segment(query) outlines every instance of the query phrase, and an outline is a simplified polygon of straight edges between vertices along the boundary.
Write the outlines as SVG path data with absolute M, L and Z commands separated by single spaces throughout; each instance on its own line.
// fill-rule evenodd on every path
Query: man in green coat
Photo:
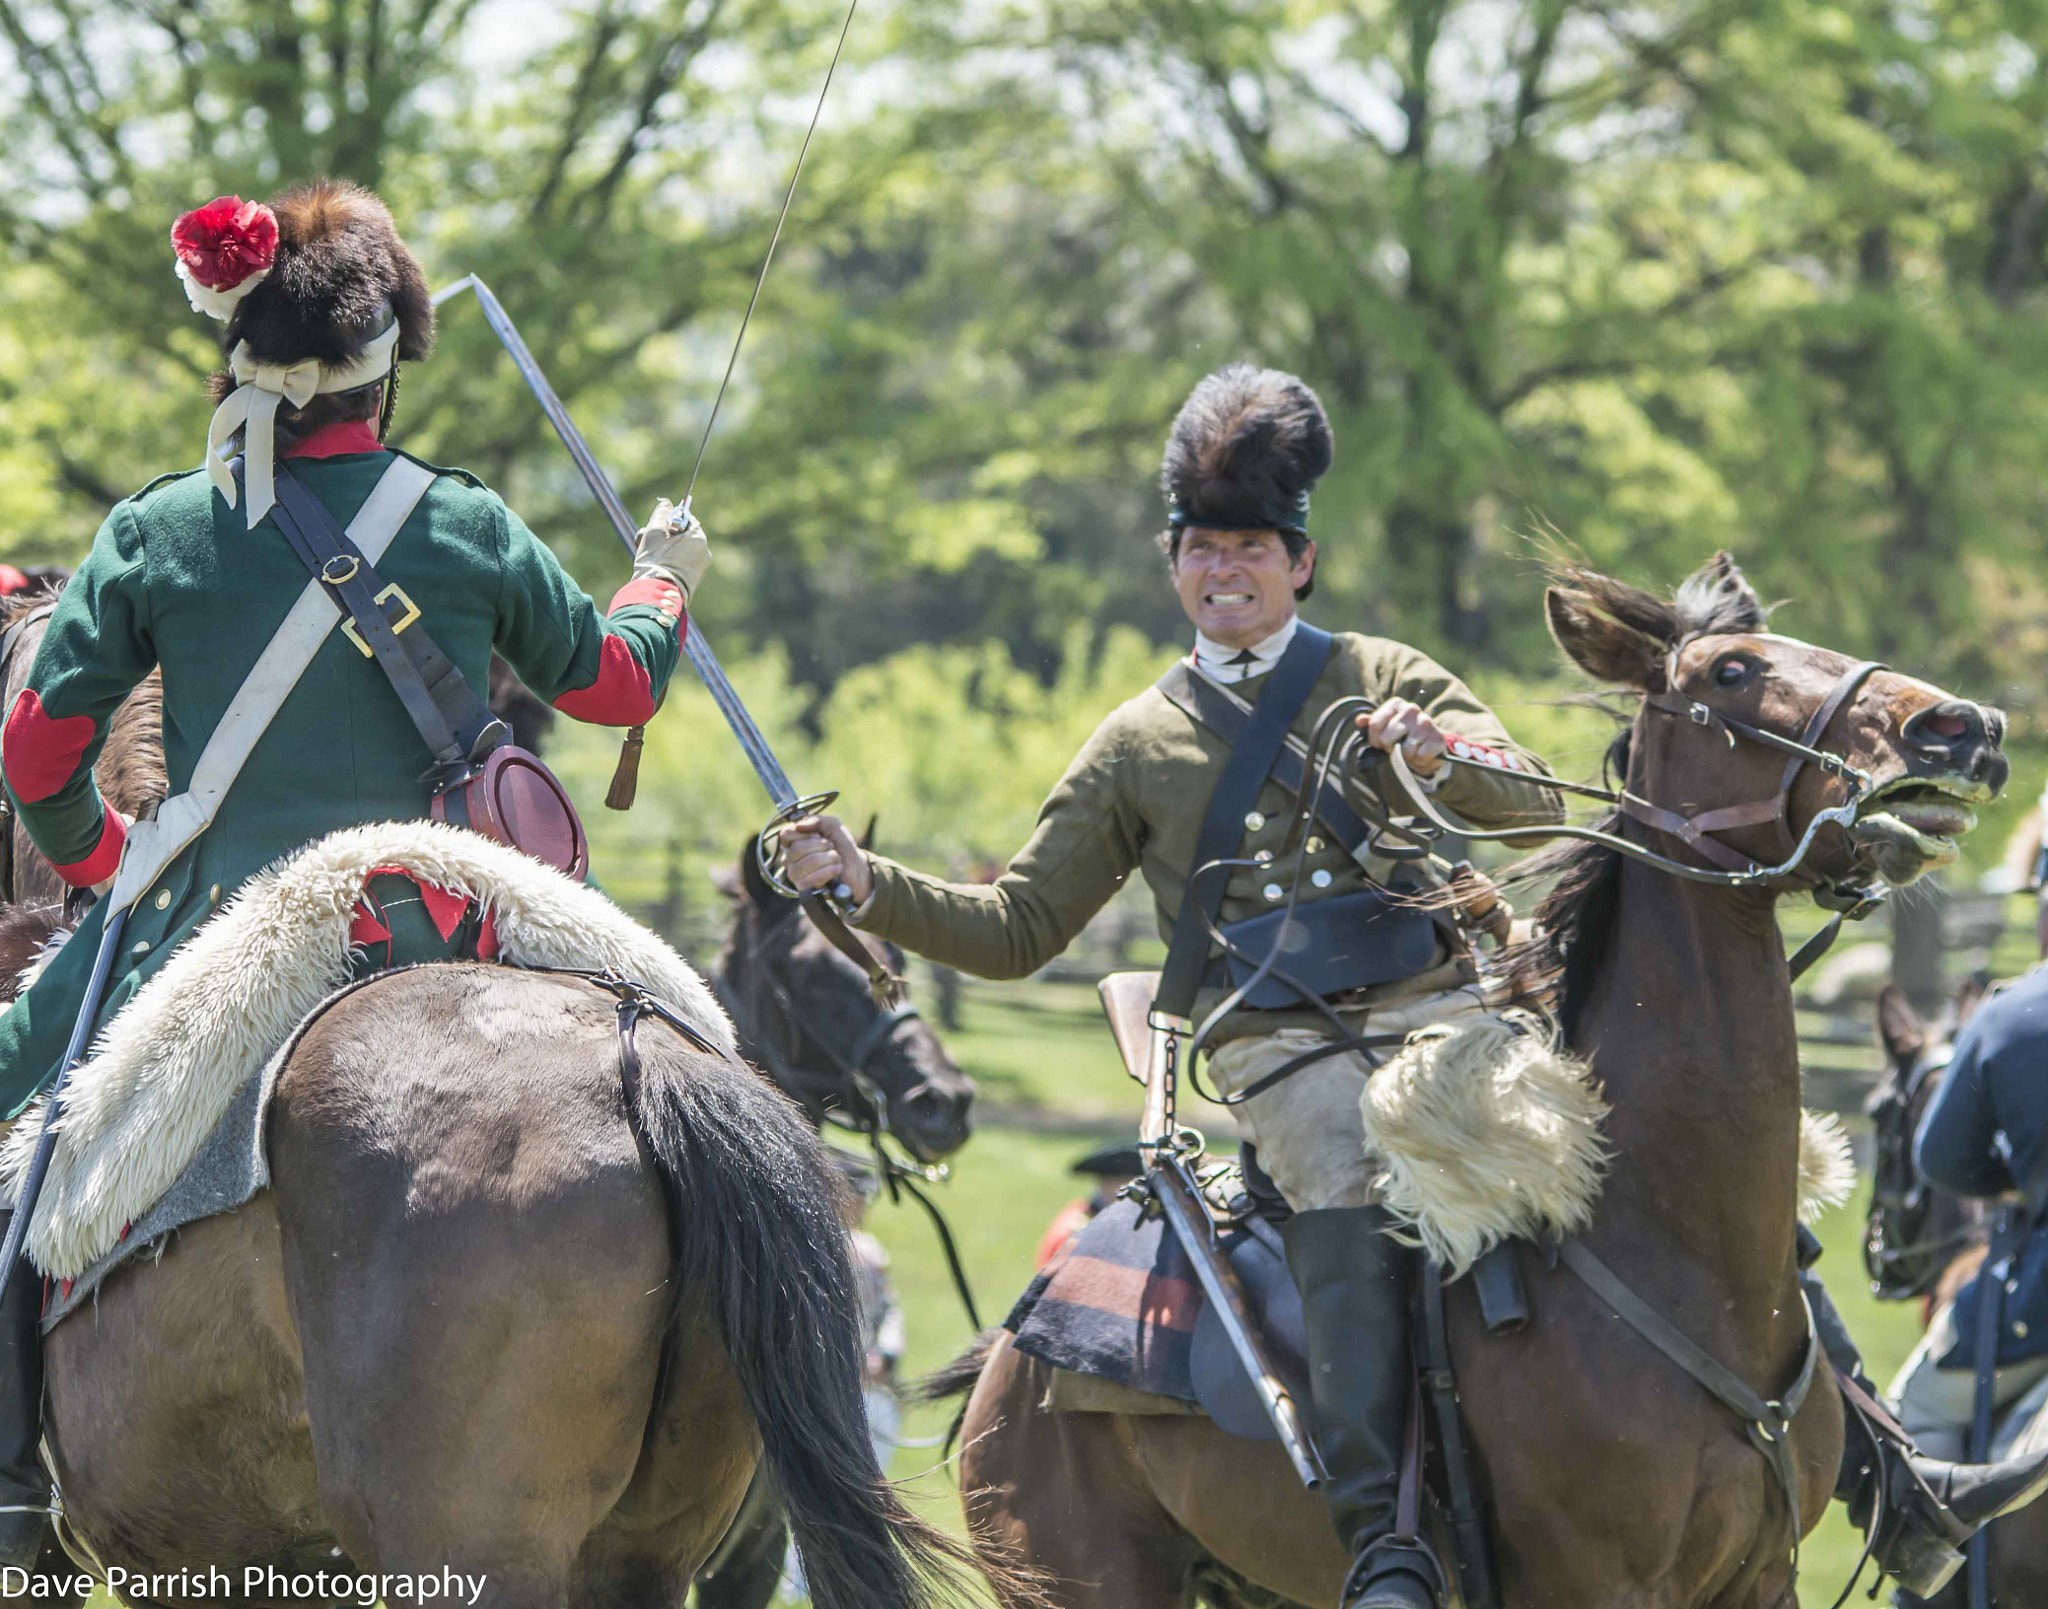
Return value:
M 310 580 L 269 513 L 275 469 L 283 464 L 347 527 L 400 456 L 385 446 L 400 360 L 424 359 L 433 338 L 433 311 L 419 268 L 374 195 L 325 180 L 287 192 L 268 207 L 229 197 L 182 217 L 173 233 L 178 272 L 196 306 L 226 321 L 215 427 L 205 468 L 161 477 L 112 510 L 55 608 L 26 681 L 0 726 L 0 774 L 31 840 L 70 885 L 103 889 L 119 867 L 130 824 L 102 800 L 92 773 L 116 709 L 152 669 L 162 670 L 164 760 L 173 797 L 195 790 L 195 769 L 263 652 Z M 643 532 L 633 578 L 603 615 L 516 514 L 471 474 L 425 466 L 424 486 L 377 565 L 474 689 L 484 690 L 494 647 L 534 691 L 573 718 L 620 726 L 646 721 L 677 666 L 689 594 L 709 559 L 702 529 L 659 506 Z M 209 828 L 169 861 L 133 906 L 98 1021 L 105 1022 L 252 874 L 317 837 L 352 825 L 430 815 L 429 751 L 382 669 L 344 633 L 340 613 L 221 797 Z M 35 1452 L 40 1391 L 36 1278 L 16 1275 L 0 1318 L 7 1373 L 0 1396 L 0 1564 L 33 1562 L 49 1495 Z M 16 1115 L 54 1075 L 82 1003 L 108 903 L 102 900 L 0 1023 L 0 1113 Z M 413 919 L 393 926 L 392 964 L 448 954 L 419 889 L 379 903 L 409 905 Z M 228 473 L 222 450 L 243 449 L 244 484 Z
M 1314 1435 L 1330 1476 L 1326 1490 L 1338 1533 L 1355 1560 L 1341 1609 L 1435 1609 L 1442 1576 L 1435 1558 L 1392 1540 L 1399 1454 L 1410 1382 L 1404 1262 L 1376 1200 L 1359 1107 L 1370 1064 L 1358 1051 L 1305 1059 L 1337 1036 L 1330 1017 L 1309 1007 L 1233 1011 L 1210 1034 L 1212 1082 L 1241 1103 L 1237 1121 L 1294 1213 L 1283 1230 L 1290 1268 L 1305 1300 Z M 1110 713 L 1048 797 L 1032 837 L 993 886 L 951 884 L 861 851 L 836 817 L 795 824 L 786 840 L 790 875 L 803 888 L 850 887 L 866 929 L 950 966 L 994 978 L 1024 977 L 1058 955 L 1134 870 L 1146 879 L 1162 936 L 1170 939 L 1194 869 L 1197 838 L 1230 746 L 1166 694 L 1171 677 Z M 1192 669 L 1246 701 L 1254 700 L 1300 628 L 1295 608 L 1312 590 L 1316 549 L 1307 536 L 1308 491 L 1332 461 L 1329 429 L 1312 391 L 1292 376 L 1236 364 L 1201 381 L 1174 422 L 1161 475 L 1171 511 L 1163 545 L 1174 589 L 1195 631 Z M 1462 682 L 1420 652 L 1392 641 L 1339 632 L 1293 730 L 1303 738 L 1332 700 L 1357 695 L 1378 706 L 1358 723 L 1374 748 L 1398 750 L 1434 801 L 1481 827 L 1542 829 L 1562 814 L 1541 762 L 1520 750 Z M 1927 1584 L 1960 1562 L 1955 1546 L 1977 1525 L 2028 1500 L 2048 1479 L 2048 1455 L 1983 1466 L 1946 1464 L 1851 1434 L 1837 1490 L 1860 1525 L 1879 1507 L 1874 1556 L 1894 1576 Z M 1269 780 L 1248 815 L 1218 916 L 1225 925 L 1281 906 L 1299 873 L 1302 911 L 1370 887 L 1402 887 L 1413 874 L 1368 851 L 1355 857 L 1319 835 L 1286 852 L 1290 792 Z M 1397 1034 L 1480 1011 L 1470 950 L 1454 937 L 1407 975 L 1333 993 L 1324 1002 L 1352 1033 Z M 1857 1349 L 1810 1269 L 1805 1283 L 1831 1362 L 1858 1375 Z M 1346 784 L 1362 816 L 1403 811 L 1399 790 L 1378 796 L 1383 767 Z M 1192 1011 L 1200 1019 L 1224 1000 L 1228 977 L 1219 954 Z

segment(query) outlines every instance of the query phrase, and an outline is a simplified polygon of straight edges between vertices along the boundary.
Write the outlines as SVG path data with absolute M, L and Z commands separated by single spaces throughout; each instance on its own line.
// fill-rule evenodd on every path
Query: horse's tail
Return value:
M 819 1609 L 927 1609 L 975 1563 L 969 1550 L 909 1511 L 881 1473 L 871 1448 L 861 1387 L 863 1340 L 848 1241 L 818 1142 L 797 1109 L 761 1079 L 707 1058 L 676 1059 L 649 1054 L 632 1096 L 635 1122 L 661 1170 L 678 1258 L 678 1300 L 700 1292 L 710 1301 L 802 1555 L 812 1600 Z M 642 1031 L 642 1050 L 652 1051 L 657 1035 Z
M 913 1382 L 904 1393 L 905 1400 L 916 1404 L 935 1405 L 958 1398 L 959 1405 L 949 1425 L 942 1449 L 949 1455 L 958 1439 L 968 1408 L 967 1400 L 985 1369 L 989 1356 L 1004 1332 L 999 1328 L 989 1328 L 977 1335 L 967 1350 L 935 1371 Z

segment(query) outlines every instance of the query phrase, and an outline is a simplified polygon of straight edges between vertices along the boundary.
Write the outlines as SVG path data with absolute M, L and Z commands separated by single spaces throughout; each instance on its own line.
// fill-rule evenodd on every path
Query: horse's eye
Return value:
M 1748 677 L 1752 667 L 1746 660 L 1737 658 L 1725 661 L 1717 667 L 1714 673 L 1715 685 L 1722 687 L 1732 687 L 1738 685 Z

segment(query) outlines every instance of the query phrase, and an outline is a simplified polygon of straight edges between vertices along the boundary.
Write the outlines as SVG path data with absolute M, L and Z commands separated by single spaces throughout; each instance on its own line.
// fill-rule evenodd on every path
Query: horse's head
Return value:
M 1587 672 L 1643 695 L 1630 736 L 1624 814 L 1660 835 L 1659 849 L 1724 870 L 1779 867 L 1800 881 L 1852 886 L 1875 876 L 1899 885 L 1957 857 L 1957 838 L 1976 824 L 1975 807 L 1993 798 L 2008 777 L 2002 714 L 1910 677 L 1766 631 L 1766 611 L 1732 559 L 1724 552 L 1687 580 L 1669 602 L 1582 568 L 1567 568 L 1546 596 L 1550 627 L 1562 647 Z
M 1887 983 L 1877 999 L 1877 1032 L 1889 1069 L 1866 1103 L 1874 1135 L 1873 1193 L 1867 1215 L 1864 1258 L 1876 1295 L 1899 1301 L 1929 1293 L 1958 1254 L 1982 1241 L 1987 1228 L 1982 1203 L 1937 1190 L 1921 1177 L 1913 1160 L 1913 1142 L 1921 1121 L 1945 1077 L 1953 1038 L 1984 998 L 1985 990 L 1974 980 L 1965 980 L 1934 1023 L 1923 1021 L 1897 983 Z
M 740 854 L 738 875 L 728 887 L 737 915 L 719 964 L 719 987 L 735 1017 L 745 1053 L 812 1115 L 866 1128 L 879 1123 L 921 1162 L 936 1162 L 956 1151 L 969 1139 L 974 1087 L 912 1005 L 890 1011 L 877 1003 L 864 973 L 802 916 L 800 904 L 770 888 L 761 876 L 751 840 Z M 901 971 L 901 953 L 862 934 L 859 941 L 885 953 L 891 971 Z

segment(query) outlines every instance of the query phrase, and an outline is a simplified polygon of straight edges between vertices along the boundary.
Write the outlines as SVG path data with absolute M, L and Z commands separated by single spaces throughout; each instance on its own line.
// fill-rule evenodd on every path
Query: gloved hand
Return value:
M 683 592 L 686 603 L 711 560 L 707 534 L 693 515 L 681 517 L 666 498 L 659 500 L 644 526 L 637 532 L 633 578 L 656 576 L 671 582 Z

